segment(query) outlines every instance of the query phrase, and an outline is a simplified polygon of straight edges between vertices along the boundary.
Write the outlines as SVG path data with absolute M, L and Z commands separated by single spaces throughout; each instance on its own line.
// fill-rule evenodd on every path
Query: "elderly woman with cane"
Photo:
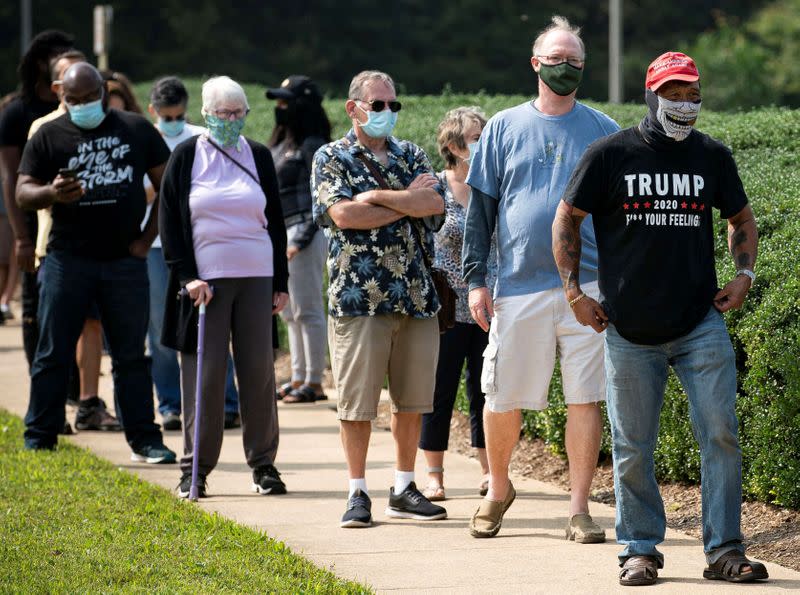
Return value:
M 288 301 L 287 284 L 286 233 L 281 209 L 276 176 L 270 151 L 264 146 L 241 135 L 250 108 L 243 88 L 232 79 L 222 76 L 205 81 L 202 90 L 202 112 L 208 132 L 177 145 L 164 173 L 159 216 L 164 257 L 170 271 L 167 299 L 161 343 L 180 351 L 184 420 L 184 451 L 178 495 L 186 498 L 191 492 L 193 459 L 197 456 L 198 496 L 205 496 L 206 478 L 218 461 L 223 436 L 226 359 L 229 342 L 233 344 L 233 357 L 239 387 L 243 442 L 247 463 L 253 470 L 252 491 L 262 494 L 284 494 L 287 489 L 274 465 L 279 438 L 272 350 L 272 315 L 280 311 Z M 198 363 L 197 308 L 205 303 L 205 331 L 201 347 L 204 361 Z M 202 411 L 195 411 L 196 378 L 201 363 Z M 199 424 L 197 441 L 194 437 L 194 423 Z

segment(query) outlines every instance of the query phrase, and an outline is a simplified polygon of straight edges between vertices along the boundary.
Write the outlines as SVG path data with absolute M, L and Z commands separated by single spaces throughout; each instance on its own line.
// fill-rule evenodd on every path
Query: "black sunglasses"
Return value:
M 179 114 L 181 115 L 173 116 L 163 116 L 159 115 L 160 119 L 166 122 L 178 121 L 182 121 L 185 120 L 185 114 Z
M 375 100 L 374 101 L 358 100 L 369 105 L 371 110 L 376 112 L 380 112 L 384 110 L 387 105 L 392 112 L 398 112 L 401 110 L 402 106 L 401 102 L 397 101 L 393 101 Z

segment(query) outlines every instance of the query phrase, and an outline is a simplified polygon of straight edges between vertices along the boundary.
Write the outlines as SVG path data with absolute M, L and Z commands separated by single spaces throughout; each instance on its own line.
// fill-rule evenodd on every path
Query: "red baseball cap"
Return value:
M 655 92 L 664 82 L 675 80 L 680 81 L 693 82 L 699 80 L 699 72 L 692 58 L 683 53 L 677 52 L 666 52 L 654 60 L 649 66 L 647 70 L 646 81 L 646 88 Z

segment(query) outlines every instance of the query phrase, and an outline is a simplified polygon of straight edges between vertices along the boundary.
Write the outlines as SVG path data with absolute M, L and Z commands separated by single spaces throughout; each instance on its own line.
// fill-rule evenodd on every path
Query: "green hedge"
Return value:
M 795 508 L 800 507 L 800 302 L 800 171 L 800 110 L 768 108 L 739 113 L 717 113 L 703 110 L 698 127 L 732 147 L 742 178 L 757 217 L 761 237 L 757 269 L 759 277 L 743 309 L 726 316 L 736 352 L 739 374 L 740 437 L 744 458 L 744 489 L 748 497 Z M 686 398 L 674 376 L 670 376 L 662 415 L 656 462 L 658 477 L 667 480 L 699 481 L 699 453 L 689 425 Z M 488 115 L 526 100 L 524 96 L 455 95 L 447 94 L 440 96 L 404 96 L 396 134 L 416 142 L 426 149 L 437 169 L 443 166 L 435 147 L 435 129 L 447 109 L 463 105 L 479 105 Z M 565 411 L 558 372 L 551 385 L 551 406 L 546 412 L 525 412 L 524 420 L 525 432 L 548 441 L 555 453 L 562 454 Z M 265 101 L 262 86 L 245 85 L 252 108 L 245 133 L 258 140 L 265 140 L 273 126 L 272 102 Z M 727 252 L 725 221 L 716 221 L 719 283 L 724 284 L 733 274 L 733 264 Z M 611 115 L 623 127 L 636 123 L 646 110 L 642 104 L 617 106 L 589 103 Z M 349 126 L 341 99 L 328 99 L 325 104 L 334 126 L 334 135 L 341 136 Z M 191 80 L 188 85 L 192 99 L 190 114 L 199 122 L 199 81 Z M 611 453 L 607 421 L 602 446 L 605 455 Z M 466 411 L 463 389 L 458 403 Z M 141 97 L 147 93 L 147 85 L 138 88 Z

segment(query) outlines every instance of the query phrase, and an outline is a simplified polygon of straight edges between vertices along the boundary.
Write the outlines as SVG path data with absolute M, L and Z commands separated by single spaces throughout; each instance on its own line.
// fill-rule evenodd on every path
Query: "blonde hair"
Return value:
M 243 104 L 246 109 L 250 109 L 245 92 L 239 83 L 227 76 L 219 76 L 208 79 L 202 86 L 202 112 L 205 113 L 215 110 L 218 105 L 223 102 L 227 102 Z
M 581 51 L 585 56 L 585 47 L 583 41 L 580 36 L 581 28 L 572 25 L 567 18 L 559 15 L 554 15 L 551 19 L 551 23 L 541 31 L 535 40 L 532 46 L 532 54 L 535 56 L 540 55 L 541 47 L 547 35 L 554 31 L 563 31 L 574 35 L 577 39 L 581 47 Z
M 445 161 L 446 169 L 453 169 L 459 164 L 460 158 L 453 154 L 448 146 L 452 143 L 460 149 L 466 149 L 467 147 L 464 137 L 465 132 L 470 124 L 477 123 L 482 129 L 485 125 L 487 120 L 485 115 L 479 107 L 475 106 L 459 107 L 448 111 L 438 127 L 437 135 L 438 151 Z
M 362 95 L 364 88 L 367 83 L 374 81 L 381 81 L 395 89 L 395 85 L 393 79 L 387 74 L 383 72 L 375 70 L 367 70 L 359 73 L 352 79 L 348 93 L 348 99 L 364 99 Z

